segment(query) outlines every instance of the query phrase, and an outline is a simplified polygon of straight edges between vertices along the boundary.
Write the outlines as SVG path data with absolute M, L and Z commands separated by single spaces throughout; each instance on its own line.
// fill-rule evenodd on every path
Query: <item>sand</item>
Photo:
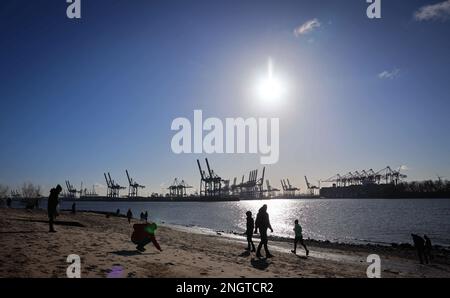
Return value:
M 41 210 L 28 211 L 16 209 L 0 208 L 0 238 L 1 242 L 0 259 L 0 277 L 65 278 L 68 265 L 66 261 L 67 255 L 76 254 L 81 258 L 81 278 L 130 277 L 205 277 L 209 278 L 230 277 L 262 278 L 275 277 L 366 277 L 367 264 L 366 259 L 369 254 L 378 253 L 381 259 L 381 276 L 386 278 L 417 277 L 450 277 L 449 252 L 444 250 L 439 252 L 431 265 L 420 265 L 412 249 L 333 244 L 308 241 L 311 253 L 307 259 L 300 248 L 297 256 L 290 252 L 292 243 L 277 241 L 268 242 L 275 257 L 271 259 L 257 259 L 254 254 L 245 251 L 246 244 L 244 237 L 227 237 L 223 235 L 210 235 L 191 232 L 162 225 L 157 231 L 157 238 L 163 250 L 159 252 L 150 243 L 144 253 L 137 252 L 130 240 L 132 226 L 122 217 L 107 217 L 101 214 L 89 213 L 71 214 L 65 211 L 57 218 L 56 233 L 48 233 L 47 214 Z

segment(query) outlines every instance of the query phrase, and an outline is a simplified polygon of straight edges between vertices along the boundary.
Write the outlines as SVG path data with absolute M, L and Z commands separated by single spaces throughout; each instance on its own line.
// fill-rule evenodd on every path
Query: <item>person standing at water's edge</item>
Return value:
M 57 213 L 56 209 L 59 202 L 58 201 L 58 197 L 62 190 L 62 188 L 59 184 L 55 187 L 57 188 L 53 188 L 50 190 L 50 194 L 48 200 L 48 209 L 47 207 L 49 222 L 49 232 L 56 232 L 53 226 L 54 222 L 54 218 L 55 218 Z
M 432 251 L 432 244 L 430 238 L 426 235 L 424 235 L 425 244 L 424 253 L 425 257 L 429 259 L 430 261 L 433 260 Z
M 414 247 L 416 248 L 418 255 L 420 263 L 423 264 L 423 259 L 425 256 L 425 263 L 428 264 L 428 257 L 425 253 L 425 240 L 421 237 L 415 234 L 411 234 L 411 235 L 413 239 Z
M 247 237 L 248 246 L 247 249 L 249 251 L 255 252 L 255 246 L 252 239 L 254 227 L 254 220 L 252 217 L 252 213 L 249 211 L 247 211 L 246 214 L 247 218 L 245 219 L 247 220 L 246 225 L 246 231 L 245 233 Z
M 127 216 L 128 222 L 131 223 L 131 220 L 133 215 L 131 209 L 128 209 Z
M 296 219 L 294 223 L 295 224 L 294 229 L 293 229 L 295 233 L 294 248 L 291 252 L 295 254 L 296 254 L 297 243 L 300 243 L 304 248 L 306 252 L 306 256 L 310 255 L 309 254 L 309 251 L 304 243 L 303 238 L 302 232 L 302 228 L 300 225 L 298 220 Z
M 256 218 L 255 225 L 255 233 L 258 233 L 258 228 L 259 230 L 261 240 L 258 246 L 256 255 L 259 259 L 260 258 L 262 257 L 261 252 L 260 252 L 263 245 L 264 245 L 264 249 L 266 254 L 266 258 L 270 258 L 274 256 L 269 252 L 268 247 L 268 242 L 267 229 L 270 229 L 272 233 L 274 231 L 273 230 L 271 226 L 269 218 L 269 214 L 267 212 L 267 205 L 264 204 L 259 210 Z

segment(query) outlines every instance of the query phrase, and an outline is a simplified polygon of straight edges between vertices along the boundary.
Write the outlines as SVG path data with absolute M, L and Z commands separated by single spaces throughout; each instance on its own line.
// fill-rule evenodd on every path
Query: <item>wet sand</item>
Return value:
M 87 213 L 71 214 L 65 211 L 57 218 L 56 233 L 49 233 L 46 213 L 41 210 L 30 211 L 0 208 L 0 236 L 2 247 L 0 251 L 0 277 L 66 277 L 66 270 L 69 264 L 65 262 L 68 255 L 77 253 L 81 258 L 81 277 L 93 277 L 97 278 L 114 277 L 245 277 L 265 278 L 271 277 L 366 277 L 367 266 L 366 259 L 369 254 L 378 254 L 381 258 L 381 275 L 386 278 L 417 277 L 450 277 L 450 253 L 446 250 L 436 251 L 433 263 L 429 265 L 420 265 L 413 249 L 406 247 L 386 247 L 329 243 L 309 241 L 310 255 L 307 259 L 302 249 L 298 249 L 298 255 L 291 254 L 292 244 L 285 241 L 269 241 L 271 252 L 276 256 L 271 259 L 257 259 L 254 254 L 245 251 L 246 243 L 244 238 L 202 234 L 166 226 L 161 226 L 157 231 L 157 238 L 163 250 L 159 252 L 150 243 L 142 254 L 137 251 L 129 239 L 133 228 L 124 217 L 107 217 L 101 214 Z M 255 245 L 260 240 L 255 239 Z

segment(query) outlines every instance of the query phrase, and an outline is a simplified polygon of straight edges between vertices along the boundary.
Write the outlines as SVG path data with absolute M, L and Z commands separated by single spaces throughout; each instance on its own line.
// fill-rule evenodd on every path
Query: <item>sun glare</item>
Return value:
M 268 71 L 266 76 L 260 79 L 257 85 L 257 92 L 258 98 L 262 100 L 265 104 L 272 104 L 277 103 L 282 100 L 285 95 L 286 91 L 286 87 L 283 81 L 278 78 L 274 75 L 272 62 L 269 58 L 268 67 Z

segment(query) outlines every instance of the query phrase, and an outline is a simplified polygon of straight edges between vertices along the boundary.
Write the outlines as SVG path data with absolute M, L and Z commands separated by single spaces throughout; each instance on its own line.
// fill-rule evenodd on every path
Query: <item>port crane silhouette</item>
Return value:
M 129 188 L 128 197 L 133 198 L 139 197 L 138 196 L 138 189 L 144 189 L 145 187 L 146 186 L 142 185 L 139 184 L 130 177 L 128 170 L 126 170 L 126 173 L 129 184 Z
M 111 197 L 113 198 L 120 197 L 120 190 L 126 189 L 126 187 L 124 187 L 116 183 L 115 182 L 111 177 L 110 173 L 108 171 L 108 174 L 104 173 L 104 175 L 107 185 L 107 197 Z

